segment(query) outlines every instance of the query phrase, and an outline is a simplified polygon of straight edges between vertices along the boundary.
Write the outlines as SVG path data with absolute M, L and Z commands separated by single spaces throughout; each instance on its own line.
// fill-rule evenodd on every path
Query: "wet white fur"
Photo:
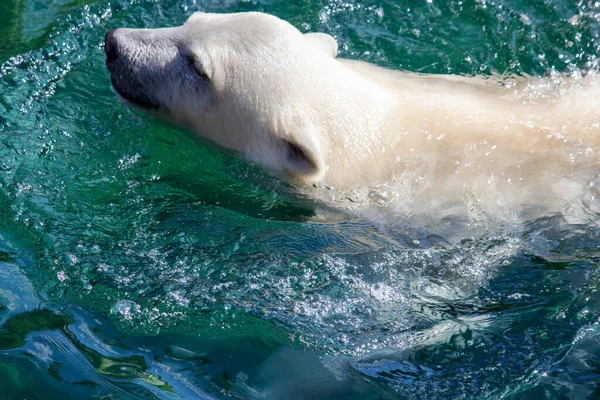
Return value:
M 345 189 L 397 182 L 396 193 L 411 195 L 415 206 L 425 207 L 427 202 L 454 198 L 497 207 L 534 204 L 551 207 L 566 204 L 598 181 L 600 141 L 600 78 L 591 73 L 584 77 L 468 77 L 445 75 L 423 75 L 385 69 L 367 63 L 336 58 L 338 45 L 331 36 L 323 34 L 302 34 L 290 24 L 273 16 L 259 13 L 217 14 L 196 13 L 181 27 L 153 31 L 157 37 L 172 37 L 194 54 L 210 75 L 212 91 L 191 96 L 178 94 L 177 87 L 172 87 L 168 107 L 173 118 L 220 145 L 239 152 L 246 158 L 270 169 L 287 179 L 302 183 L 316 183 Z M 310 162 L 296 162 L 285 143 L 293 143 Z

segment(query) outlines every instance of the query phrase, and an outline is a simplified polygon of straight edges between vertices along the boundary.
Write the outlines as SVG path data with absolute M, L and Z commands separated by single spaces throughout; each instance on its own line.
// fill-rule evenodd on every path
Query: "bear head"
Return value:
M 239 153 L 247 159 L 270 169 L 288 179 L 301 182 L 315 182 L 321 180 L 327 171 L 326 156 L 329 146 L 323 112 L 327 96 L 321 93 L 324 72 L 337 55 L 337 43 L 333 37 L 320 33 L 303 34 L 290 24 L 273 16 L 261 13 L 211 14 L 198 12 L 192 15 L 183 26 L 157 29 L 117 29 L 106 34 L 105 43 L 106 62 L 114 89 L 121 98 L 141 108 L 154 111 L 167 118 L 192 130 L 221 146 Z

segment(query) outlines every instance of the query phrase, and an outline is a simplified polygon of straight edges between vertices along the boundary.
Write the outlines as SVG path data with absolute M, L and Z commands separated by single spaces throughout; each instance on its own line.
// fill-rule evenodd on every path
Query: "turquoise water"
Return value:
M 2 0 L 0 16 L 0 399 L 168 399 L 191 398 L 298 399 L 589 398 L 600 397 L 600 294 L 599 290 L 600 234 L 597 198 L 582 198 L 584 216 L 574 225 L 553 214 L 512 227 L 497 227 L 482 234 L 467 231 L 461 240 L 450 240 L 437 230 L 330 210 L 263 171 L 197 141 L 182 130 L 123 106 L 111 91 L 102 48 L 104 32 L 119 27 L 154 27 L 180 24 L 195 10 L 224 12 L 259 10 L 278 15 L 305 31 L 325 31 L 337 37 L 342 56 L 420 72 L 466 74 L 506 72 L 541 76 L 596 68 L 599 51 L 600 3 L 580 1 L 459 1 L 379 2 L 173 1 Z

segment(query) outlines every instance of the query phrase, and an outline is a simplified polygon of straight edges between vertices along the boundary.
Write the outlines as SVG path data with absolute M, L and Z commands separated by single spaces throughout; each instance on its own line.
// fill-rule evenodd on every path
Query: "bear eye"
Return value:
M 198 78 L 203 81 L 209 81 L 209 78 L 206 72 L 202 67 L 201 65 L 194 56 L 190 54 L 183 55 L 189 66 Z

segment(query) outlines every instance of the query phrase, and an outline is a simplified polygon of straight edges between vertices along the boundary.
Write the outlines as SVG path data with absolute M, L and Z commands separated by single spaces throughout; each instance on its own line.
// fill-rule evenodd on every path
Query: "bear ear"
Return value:
M 295 179 L 306 183 L 319 181 L 325 176 L 326 168 L 322 153 L 318 145 L 310 140 L 299 141 L 297 136 L 289 136 L 282 140 L 284 153 L 285 171 Z
M 303 35 L 312 45 L 320 49 L 320 50 L 334 58 L 338 56 L 338 45 L 336 39 L 330 35 L 323 33 L 307 33 Z
M 206 17 L 206 13 L 201 11 L 196 11 L 198 12 L 195 12 L 189 17 L 185 23 L 191 23 L 204 17 L 205 15 Z

